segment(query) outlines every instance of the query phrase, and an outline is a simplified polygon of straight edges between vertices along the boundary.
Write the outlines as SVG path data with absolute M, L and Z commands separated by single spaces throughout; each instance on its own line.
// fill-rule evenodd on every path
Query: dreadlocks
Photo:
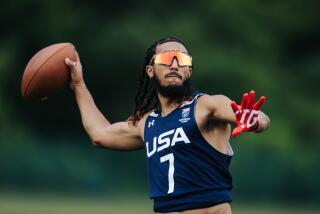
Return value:
M 140 120 L 143 115 L 152 109 L 156 108 L 158 106 L 159 102 L 157 95 L 157 92 L 154 78 L 150 79 L 146 73 L 145 69 L 147 65 L 149 65 L 151 59 L 155 54 L 157 46 L 167 42 L 177 42 L 181 44 L 187 48 L 185 44 L 180 40 L 174 37 L 168 37 L 160 39 L 152 44 L 147 50 L 145 55 L 144 62 L 141 74 L 140 75 L 138 85 L 138 89 L 134 99 L 135 103 L 135 105 L 133 115 L 129 119 L 129 121 L 136 125 L 136 122 Z M 189 54 L 191 53 L 188 50 Z

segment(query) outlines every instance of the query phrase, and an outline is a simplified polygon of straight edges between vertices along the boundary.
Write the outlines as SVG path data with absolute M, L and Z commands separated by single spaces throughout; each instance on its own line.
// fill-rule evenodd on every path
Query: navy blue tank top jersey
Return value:
M 167 212 L 188 210 L 208 207 L 225 202 L 231 202 L 232 178 L 228 169 L 233 153 L 230 146 L 228 154 L 224 154 L 216 150 L 205 140 L 197 126 L 195 119 L 194 112 L 197 99 L 203 93 L 194 93 L 193 100 L 182 104 L 166 116 L 161 116 L 160 111 L 155 109 L 148 117 L 145 124 L 144 139 L 147 156 L 147 163 L 149 179 L 149 190 L 150 198 L 154 200 L 154 212 Z

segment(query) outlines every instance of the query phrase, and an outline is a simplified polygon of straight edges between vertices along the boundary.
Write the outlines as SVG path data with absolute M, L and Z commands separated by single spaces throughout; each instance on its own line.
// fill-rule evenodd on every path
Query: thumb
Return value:
M 68 58 L 65 58 L 65 64 L 71 69 L 75 68 L 76 64 L 77 63 L 73 61 Z
M 232 132 L 232 137 L 237 137 L 237 136 L 245 131 L 244 129 L 240 127 L 236 127 Z

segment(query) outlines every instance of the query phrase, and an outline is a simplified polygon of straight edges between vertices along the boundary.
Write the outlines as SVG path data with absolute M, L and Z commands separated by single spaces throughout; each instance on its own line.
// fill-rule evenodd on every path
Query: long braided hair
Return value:
M 190 53 L 187 47 L 184 42 L 174 37 L 165 37 L 167 38 L 162 38 L 156 41 L 147 49 L 144 60 L 142 71 L 139 78 L 138 85 L 138 89 L 134 100 L 135 104 L 133 114 L 128 120 L 128 121 L 134 125 L 139 121 L 144 114 L 155 108 L 160 104 L 158 99 L 157 92 L 154 81 L 154 77 L 150 79 L 145 70 L 147 65 L 149 65 L 150 61 L 155 54 L 157 46 L 167 42 L 177 42 L 183 45 L 187 49 L 189 54 Z

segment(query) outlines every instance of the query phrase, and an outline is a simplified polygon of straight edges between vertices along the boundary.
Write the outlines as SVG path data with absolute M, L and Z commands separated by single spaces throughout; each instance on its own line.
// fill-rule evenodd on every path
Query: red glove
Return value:
M 258 119 L 258 111 L 266 99 L 267 98 L 263 96 L 254 104 L 255 97 L 255 93 L 252 89 L 249 96 L 248 93 L 244 93 L 241 104 L 239 107 L 235 101 L 231 101 L 231 106 L 236 116 L 236 121 L 237 127 L 233 130 L 232 134 L 233 138 L 244 132 L 249 131 L 255 131 L 258 127 L 259 126 Z

